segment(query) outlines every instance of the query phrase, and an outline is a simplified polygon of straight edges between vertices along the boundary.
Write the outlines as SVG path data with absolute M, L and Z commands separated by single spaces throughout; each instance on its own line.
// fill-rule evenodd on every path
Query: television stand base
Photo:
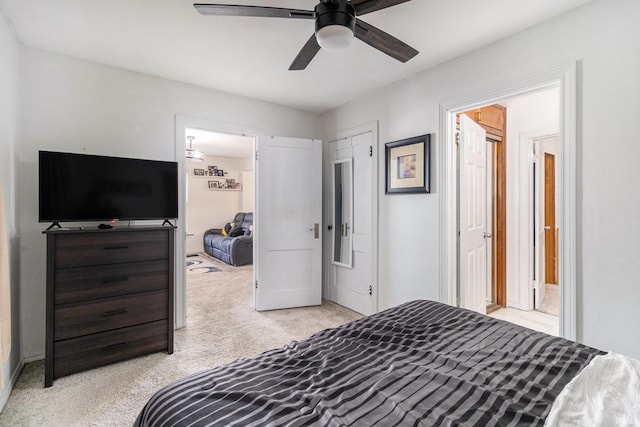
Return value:
M 44 231 L 48 231 L 55 227 L 60 228 L 62 228 L 59 222 L 54 222 Z

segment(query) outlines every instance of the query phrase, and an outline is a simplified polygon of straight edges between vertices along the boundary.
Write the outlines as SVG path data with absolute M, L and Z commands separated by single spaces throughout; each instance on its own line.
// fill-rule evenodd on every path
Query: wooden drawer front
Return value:
M 102 333 L 86 337 L 82 337 L 54 343 L 54 378 L 115 362 L 157 351 L 166 350 L 168 345 L 168 325 L 166 320 L 153 322 Z
M 167 318 L 168 304 L 168 290 L 133 294 L 127 296 L 61 306 L 55 306 L 55 318 L 54 341 L 66 339 L 96 333 Z
M 168 259 L 168 233 L 164 231 L 151 231 L 119 232 L 110 231 L 80 234 L 63 234 L 55 237 L 55 269 L 65 268 L 151 260 Z
M 62 269 L 55 271 L 55 304 L 65 304 L 149 291 L 168 289 L 168 260 L 160 260 L 131 263 Z

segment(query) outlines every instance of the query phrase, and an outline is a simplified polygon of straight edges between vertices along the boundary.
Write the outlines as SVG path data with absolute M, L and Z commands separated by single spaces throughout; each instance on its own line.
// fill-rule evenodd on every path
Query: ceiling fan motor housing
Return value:
M 337 25 L 348 28 L 351 32 L 353 34 L 355 30 L 356 18 L 356 12 L 354 6 L 345 0 L 330 0 L 326 1 L 321 1 L 315 8 L 316 18 L 315 27 L 316 36 L 319 31 L 326 27 Z

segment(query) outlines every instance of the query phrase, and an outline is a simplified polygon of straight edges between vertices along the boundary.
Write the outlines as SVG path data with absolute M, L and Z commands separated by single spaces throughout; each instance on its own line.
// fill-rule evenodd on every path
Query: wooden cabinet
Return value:
M 104 230 L 47 230 L 47 273 L 45 387 L 51 386 L 55 378 L 157 351 L 173 352 L 174 240 L 174 227 L 127 227 Z
M 497 137 L 496 139 L 503 139 L 505 136 L 505 132 L 506 110 L 504 106 L 497 104 L 487 106 L 466 111 L 460 114 L 464 114 L 483 127 L 489 136 Z M 459 115 L 457 117 L 457 122 L 459 125 Z

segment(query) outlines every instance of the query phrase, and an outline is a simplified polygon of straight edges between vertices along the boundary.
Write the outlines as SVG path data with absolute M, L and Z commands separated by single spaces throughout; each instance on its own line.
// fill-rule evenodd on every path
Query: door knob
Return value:
M 333 228 L 333 226 L 332 225 L 328 225 L 328 227 L 327 227 L 330 232 Z
M 492 236 L 492 234 L 490 233 L 485 232 L 483 236 L 485 238 L 491 238 Z

